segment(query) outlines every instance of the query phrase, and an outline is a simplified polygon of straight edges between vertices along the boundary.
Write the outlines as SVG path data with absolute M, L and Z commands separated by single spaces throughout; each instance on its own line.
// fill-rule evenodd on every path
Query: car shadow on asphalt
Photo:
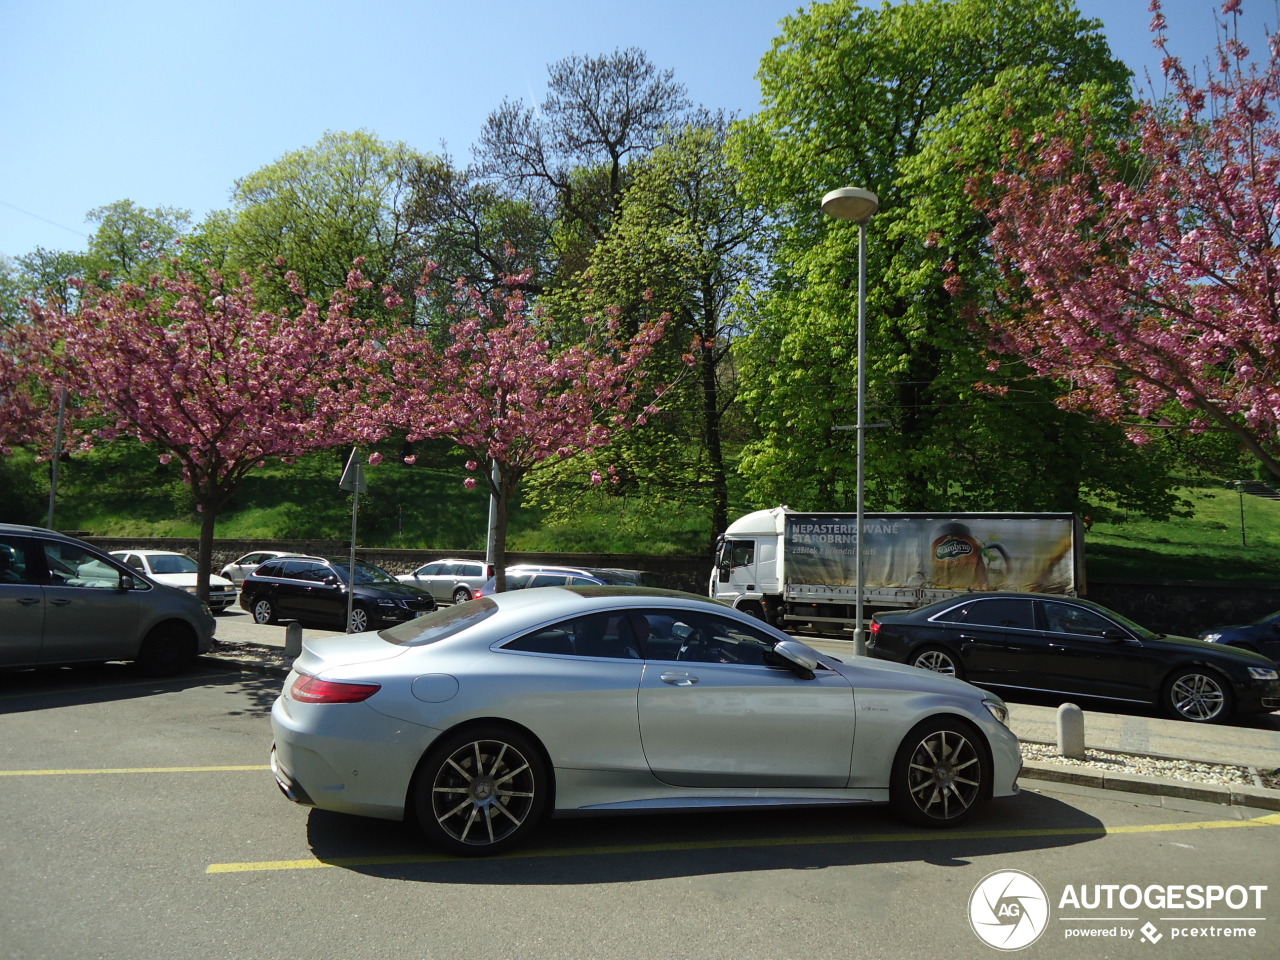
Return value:
M 1065 703 L 1075 703 L 1085 711 L 1162 720 L 1170 719 L 1169 715 L 1149 705 L 1098 699 L 1075 695 L 1041 693 L 992 687 L 1008 702 L 1056 708 Z M 1231 716 L 1223 725 L 1242 728 L 1280 731 L 1280 712 Z M 1189 727 L 1197 725 L 1188 721 L 1179 721 Z
M 211 669 L 199 663 L 188 672 L 167 678 L 146 677 L 133 663 L 108 662 L 74 666 L 24 669 L 0 672 L 0 715 L 62 707 L 136 699 L 195 688 L 221 687 L 236 698 L 229 715 L 269 715 L 270 709 L 281 688 L 280 678 L 243 674 L 220 668 Z
M 613 883 L 766 870 L 802 870 L 903 861 L 926 862 L 941 866 L 966 866 L 975 858 L 1070 846 L 1100 839 L 1107 833 L 1100 821 L 1060 800 L 1025 791 L 1019 798 L 989 804 L 961 827 L 948 830 L 930 830 L 908 826 L 882 807 L 778 809 L 769 811 L 709 812 L 565 819 L 546 822 L 528 844 L 507 854 L 489 858 L 460 858 L 438 852 L 410 825 L 311 810 L 307 838 L 317 860 L 371 877 L 428 883 L 555 885 Z

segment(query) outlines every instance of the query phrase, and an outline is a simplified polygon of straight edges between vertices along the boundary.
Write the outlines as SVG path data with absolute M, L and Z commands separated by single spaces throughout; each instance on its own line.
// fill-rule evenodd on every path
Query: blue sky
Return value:
M 422 152 L 439 152 L 443 143 L 458 160 L 465 160 L 486 116 L 506 98 L 541 101 L 548 64 L 571 54 L 599 54 L 630 46 L 641 47 L 658 67 L 673 69 L 695 102 L 747 114 L 758 107 L 757 64 L 779 31 L 778 22 L 801 6 L 796 0 L 434 0 L 207 0 L 203 3 L 145 0 L 0 0 L 0 90 L 4 90 L 5 116 L 0 125 L 0 254 L 19 255 L 37 248 L 81 250 L 92 227 L 84 222 L 88 210 L 127 198 L 147 207 L 174 206 L 191 210 L 196 218 L 227 205 L 233 182 L 329 132 L 367 129 L 385 141 L 403 141 Z M 1157 63 L 1149 42 L 1147 0 L 1076 0 L 1084 15 L 1100 19 L 1114 51 L 1138 72 Z M 1214 48 L 1213 0 L 1165 0 L 1177 52 L 1192 62 L 1201 62 Z M 1276 23 L 1276 0 L 1244 0 L 1247 23 L 1258 40 L 1263 25 Z

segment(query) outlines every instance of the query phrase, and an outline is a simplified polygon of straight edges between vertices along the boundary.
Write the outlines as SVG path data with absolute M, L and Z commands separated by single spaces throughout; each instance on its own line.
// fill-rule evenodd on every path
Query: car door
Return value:
M 958 652 L 966 680 L 979 684 L 1021 686 L 1035 686 L 1037 670 L 1037 652 L 1045 643 L 1036 629 L 1035 613 L 1031 598 L 1005 597 L 978 597 L 948 611 L 937 619 L 946 623 L 947 644 Z
M 666 622 L 666 627 L 681 643 L 672 659 L 646 659 L 639 695 L 639 717 L 642 746 L 651 771 L 660 781 L 679 786 L 744 789 L 759 788 L 841 788 L 850 778 L 854 729 L 853 688 L 843 676 L 825 669 L 806 681 L 788 668 L 767 664 L 765 655 L 777 638 L 733 619 L 705 613 L 664 610 L 648 616 L 651 623 Z M 672 649 L 653 637 L 644 644 L 646 652 Z
M 1045 668 L 1044 689 L 1082 695 L 1143 701 L 1150 700 L 1147 690 L 1152 674 L 1152 661 L 1157 658 L 1130 632 L 1093 609 L 1066 601 L 1042 600 L 1040 604 L 1045 648 Z
M 343 573 L 324 563 L 312 561 L 304 564 L 305 568 L 298 573 L 295 588 L 297 595 L 298 617 L 304 620 L 345 623 L 347 600 L 345 582 Z
M 39 662 L 47 664 L 96 660 L 127 659 L 136 656 L 141 640 L 139 632 L 141 614 L 139 597 L 146 591 L 157 588 L 136 580 L 141 589 L 122 590 L 122 577 L 134 579 L 129 570 L 113 559 L 76 545 L 52 541 L 41 541 L 48 575 L 43 588 L 45 607 L 43 638 Z
M 37 544 L 26 538 L 0 534 L 0 666 L 28 666 L 38 663 L 42 641 L 45 608 L 44 591 L 40 584 L 44 563 Z
M 312 565 L 312 561 L 302 560 L 282 560 L 276 568 L 268 571 L 271 584 L 270 594 L 276 607 L 277 618 L 307 619 L 310 614 L 308 598 L 308 588 L 314 583 L 309 578 L 309 569 Z

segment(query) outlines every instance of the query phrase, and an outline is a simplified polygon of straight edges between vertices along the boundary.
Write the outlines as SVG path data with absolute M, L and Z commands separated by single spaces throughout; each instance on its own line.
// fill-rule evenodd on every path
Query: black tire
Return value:
M 454 604 L 461 604 L 473 598 L 469 589 L 465 587 L 458 587 L 453 594 L 453 600 Z
M 497 853 L 522 842 L 542 818 L 550 799 L 550 780 L 541 750 L 530 738 L 515 729 L 494 724 L 461 729 L 442 736 L 428 752 L 415 775 L 411 801 L 414 814 L 423 833 L 435 845 L 464 856 L 483 856 Z
M 136 662 L 139 669 L 144 675 L 156 677 L 173 676 L 189 668 L 197 656 L 196 638 L 190 628 L 183 624 L 160 624 L 152 629 L 143 641 Z
M 990 793 L 990 762 L 984 745 L 973 728 L 954 718 L 938 717 L 919 723 L 901 743 L 894 760 L 890 784 L 890 801 L 896 812 L 909 822 L 928 827 L 947 827 L 963 822 Z
M 1199 723 L 1220 723 L 1229 719 L 1233 711 L 1233 702 L 1230 684 L 1223 676 L 1208 668 L 1193 668 L 1182 670 L 1170 676 L 1163 688 L 1163 706 L 1170 716 L 1176 719 Z
M 271 600 L 266 597 L 258 597 L 252 601 L 250 611 L 255 622 L 259 624 L 276 624 L 278 613 Z
M 908 661 L 910 665 L 955 677 L 959 679 L 964 679 L 964 672 L 957 655 L 953 652 L 939 646 L 928 646 L 915 651 Z

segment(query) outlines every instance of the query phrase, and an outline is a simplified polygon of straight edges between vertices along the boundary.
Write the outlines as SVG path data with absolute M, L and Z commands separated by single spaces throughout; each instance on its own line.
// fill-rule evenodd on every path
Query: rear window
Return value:
M 394 644 L 406 646 L 419 646 L 437 642 L 462 632 L 488 619 L 497 609 L 497 604 L 490 598 L 486 597 L 463 603 L 441 608 L 422 616 L 378 632 L 381 638 Z

